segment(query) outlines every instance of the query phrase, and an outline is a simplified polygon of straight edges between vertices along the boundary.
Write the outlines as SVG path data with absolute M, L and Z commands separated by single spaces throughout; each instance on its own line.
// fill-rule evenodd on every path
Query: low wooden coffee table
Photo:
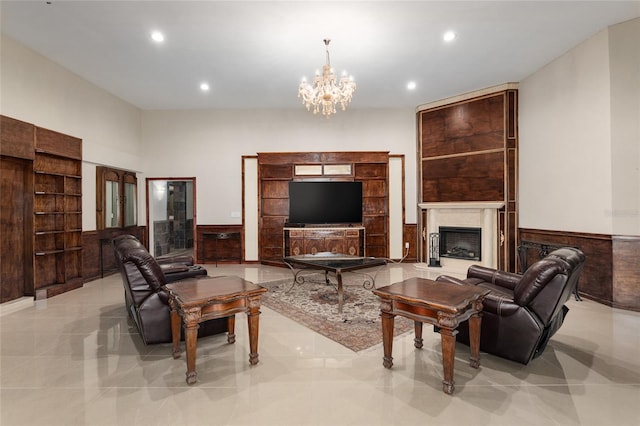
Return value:
M 187 365 L 186 382 L 190 385 L 197 381 L 197 374 L 195 369 L 197 341 L 197 331 L 200 323 L 211 319 L 228 317 L 228 343 L 235 343 L 235 313 L 246 313 L 248 317 L 248 325 L 250 349 L 249 359 L 250 365 L 258 364 L 258 344 L 260 305 L 262 295 L 267 289 L 236 276 L 197 278 L 167 284 L 165 287 L 169 294 L 169 302 L 171 309 L 171 321 L 173 348 L 173 357 L 176 359 L 181 357 L 180 342 L 181 319 L 184 324 Z
M 381 258 L 364 257 L 335 253 L 320 253 L 313 255 L 308 255 L 290 256 L 283 259 L 285 264 L 289 266 L 294 275 L 291 289 L 295 284 L 304 282 L 304 278 L 300 273 L 307 270 L 314 270 L 325 271 L 325 281 L 330 284 L 327 273 L 331 272 L 335 274 L 337 283 L 338 303 L 338 312 L 342 313 L 344 302 L 342 275 L 345 272 L 351 272 L 369 268 L 386 266 L 386 260 Z M 375 287 L 375 276 L 359 272 L 367 278 L 363 282 L 364 289 L 371 289 Z
M 471 351 L 470 364 L 474 369 L 479 367 L 479 354 L 482 302 L 489 290 L 472 286 L 466 286 L 420 278 L 411 278 L 373 291 L 381 300 L 381 311 L 384 355 L 383 364 L 385 368 L 391 368 L 393 364 L 392 349 L 395 316 L 399 315 L 415 320 L 415 333 L 414 346 L 419 349 L 423 347 L 422 331 L 423 323 L 432 324 L 440 328 L 444 372 L 443 391 L 448 394 L 453 393 L 455 383 L 453 377 L 457 328 L 459 323 L 469 320 L 470 347 Z

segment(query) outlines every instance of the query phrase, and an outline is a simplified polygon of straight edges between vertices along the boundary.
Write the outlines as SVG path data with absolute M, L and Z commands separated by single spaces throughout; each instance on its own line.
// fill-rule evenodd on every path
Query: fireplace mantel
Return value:
M 504 207 L 505 203 L 503 202 L 429 202 L 425 203 L 418 203 L 419 208 L 423 210 L 430 209 L 496 209 L 500 209 Z

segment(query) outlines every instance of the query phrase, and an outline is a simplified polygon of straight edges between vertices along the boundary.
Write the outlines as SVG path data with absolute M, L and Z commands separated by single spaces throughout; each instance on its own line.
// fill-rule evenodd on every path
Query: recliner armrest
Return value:
M 171 273 L 181 272 L 185 272 L 189 270 L 189 267 L 183 264 L 179 263 L 168 263 L 164 264 L 160 264 L 161 270 L 162 270 L 164 274 Z
M 467 279 L 476 278 L 495 285 L 506 288 L 510 290 L 514 290 L 521 280 L 522 276 L 518 274 L 494 269 L 478 265 L 473 265 L 469 267 L 467 274 Z
M 442 282 L 446 282 L 461 285 L 465 285 L 466 283 L 462 280 L 451 276 L 445 275 L 439 275 L 435 280 L 435 281 Z
M 494 293 L 490 293 L 484 298 L 483 302 L 483 311 L 491 312 L 499 316 L 506 317 L 512 315 L 522 308 L 512 300 L 504 296 Z
M 194 266 L 194 260 L 193 256 L 189 255 L 181 255 L 177 256 L 165 255 L 163 256 L 156 257 L 157 263 L 161 265 L 170 264 L 181 264 L 187 266 Z

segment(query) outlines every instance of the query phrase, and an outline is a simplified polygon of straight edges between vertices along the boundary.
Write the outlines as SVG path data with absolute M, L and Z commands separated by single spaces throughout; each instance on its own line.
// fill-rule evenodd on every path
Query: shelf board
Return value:
M 39 191 L 35 191 L 35 195 L 68 195 L 63 192 L 55 192 Z
M 34 170 L 35 175 L 36 174 L 43 175 L 47 175 L 63 177 L 78 179 L 82 179 L 80 175 L 73 175 L 64 173 L 56 172 L 52 172 L 40 170 Z
M 39 251 L 34 253 L 36 257 L 37 256 L 42 256 L 49 255 L 53 254 L 64 253 L 64 250 L 49 250 L 45 251 Z

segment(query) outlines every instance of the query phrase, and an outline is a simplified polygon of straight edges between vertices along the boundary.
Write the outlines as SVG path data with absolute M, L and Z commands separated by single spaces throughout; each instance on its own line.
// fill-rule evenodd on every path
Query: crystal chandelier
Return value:
M 301 82 L 298 92 L 298 97 L 302 97 L 303 104 L 309 112 L 313 106 L 313 113 L 316 114 L 320 111 L 328 118 L 332 114 L 336 113 L 336 105 L 339 104 L 344 112 L 351 100 L 356 87 L 356 85 L 352 76 L 347 76 L 345 72 L 338 81 L 331 67 L 328 46 L 331 39 L 323 39 L 326 49 L 326 64 L 323 66 L 322 75 L 317 72 L 312 84 L 307 83 L 306 78 Z

